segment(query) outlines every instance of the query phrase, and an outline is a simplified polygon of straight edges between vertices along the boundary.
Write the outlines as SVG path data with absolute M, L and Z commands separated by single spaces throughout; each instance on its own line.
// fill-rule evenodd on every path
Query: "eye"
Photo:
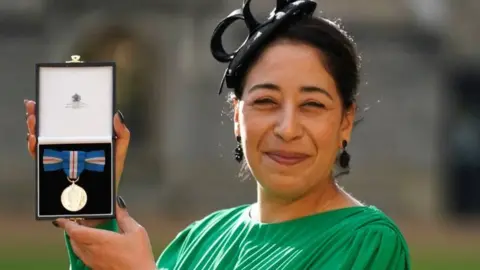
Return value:
M 256 100 L 252 103 L 255 105 L 265 106 L 266 105 L 272 105 L 276 104 L 272 99 L 268 98 L 261 98 Z
M 255 100 L 254 103 L 257 104 L 269 104 L 273 103 L 273 100 L 269 98 L 262 98 Z
M 307 102 L 302 105 L 305 106 L 317 108 L 325 108 L 325 105 L 321 103 L 317 102 L 309 101 L 311 102 Z

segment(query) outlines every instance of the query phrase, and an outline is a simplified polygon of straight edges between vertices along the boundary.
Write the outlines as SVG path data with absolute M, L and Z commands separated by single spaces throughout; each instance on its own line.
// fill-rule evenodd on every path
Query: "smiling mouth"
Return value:
M 299 153 L 287 152 L 265 152 L 265 155 L 269 157 L 272 160 L 279 164 L 284 165 L 289 165 L 289 166 L 297 164 L 305 160 L 310 156 L 308 155 Z

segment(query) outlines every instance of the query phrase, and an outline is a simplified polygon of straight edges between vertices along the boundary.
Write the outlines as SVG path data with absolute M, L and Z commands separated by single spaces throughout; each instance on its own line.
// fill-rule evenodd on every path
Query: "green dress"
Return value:
M 262 270 L 266 269 L 277 270 L 303 270 L 307 269 L 350 270 L 370 269 L 381 270 L 400 270 L 411 269 L 408 246 L 396 225 L 380 210 L 372 206 L 360 206 L 334 210 L 280 223 L 263 224 L 251 219 L 249 215 L 250 205 L 243 205 L 238 207 L 218 211 L 190 225 L 178 234 L 162 253 L 157 262 L 158 269 L 163 270 L 196 269 L 235 270 Z M 83 270 L 88 269 L 73 253 L 67 236 L 66 238 L 71 270 Z M 101 229 L 117 230 L 116 222 L 112 221 L 103 225 Z

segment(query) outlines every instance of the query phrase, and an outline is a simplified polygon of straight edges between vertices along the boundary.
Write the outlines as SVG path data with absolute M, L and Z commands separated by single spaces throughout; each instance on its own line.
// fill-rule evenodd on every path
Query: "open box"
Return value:
M 72 61 L 61 63 L 36 63 L 36 134 L 37 138 L 35 168 L 36 220 L 63 218 L 91 219 L 98 218 L 113 218 L 115 214 L 115 167 L 114 156 L 115 142 L 113 124 L 113 118 L 115 111 L 115 62 L 81 62 L 78 56 L 72 56 Z

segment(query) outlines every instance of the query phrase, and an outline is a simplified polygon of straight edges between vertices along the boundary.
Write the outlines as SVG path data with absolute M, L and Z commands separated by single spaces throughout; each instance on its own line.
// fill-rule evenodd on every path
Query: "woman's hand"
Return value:
M 128 147 L 130 139 L 130 133 L 124 122 L 124 118 L 121 112 L 117 111 L 113 118 L 113 122 L 116 138 L 115 154 L 116 178 L 116 187 L 118 188 L 124 167 L 125 159 L 126 159 Z M 28 130 L 27 139 L 27 147 L 30 155 L 34 158 L 36 157 L 36 119 L 35 111 L 36 103 L 31 100 L 24 100 L 26 112 L 26 122 Z M 104 222 L 106 220 L 85 220 L 81 223 L 87 226 L 94 227 Z
M 117 206 L 116 217 L 121 233 L 87 227 L 75 223 L 67 219 L 57 219 L 56 222 L 59 227 L 63 228 L 69 237 L 73 250 L 86 266 L 96 270 L 129 270 L 133 269 L 144 270 L 155 270 L 156 267 L 148 235 L 145 229 L 130 217 L 126 209 L 123 199 L 119 197 Z

